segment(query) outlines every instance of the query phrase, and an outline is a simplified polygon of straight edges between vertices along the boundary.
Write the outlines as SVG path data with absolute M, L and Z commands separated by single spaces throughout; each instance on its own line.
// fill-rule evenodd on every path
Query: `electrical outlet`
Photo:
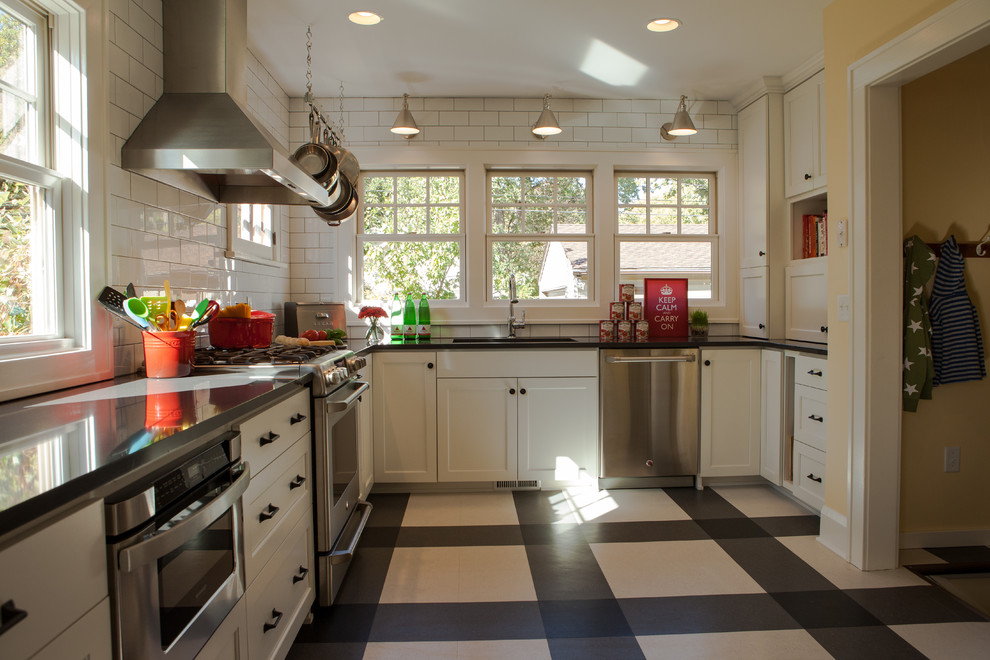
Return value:
M 836 224 L 836 229 L 837 243 L 839 247 L 848 247 L 848 219 L 839 219 Z
M 960 472 L 960 447 L 944 447 L 944 472 Z

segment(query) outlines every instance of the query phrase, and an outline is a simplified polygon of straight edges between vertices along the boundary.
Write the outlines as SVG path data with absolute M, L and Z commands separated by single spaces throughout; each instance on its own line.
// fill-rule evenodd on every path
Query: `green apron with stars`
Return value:
M 935 273 L 936 255 L 926 243 L 916 236 L 912 236 L 904 242 L 905 268 L 904 297 L 903 376 L 903 411 L 916 412 L 919 399 L 931 399 L 934 373 L 931 345 L 931 327 L 927 305 L 923 294 L 925 285 Z

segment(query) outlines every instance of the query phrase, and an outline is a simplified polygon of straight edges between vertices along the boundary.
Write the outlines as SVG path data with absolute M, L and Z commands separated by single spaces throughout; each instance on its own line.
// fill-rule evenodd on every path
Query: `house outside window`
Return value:
M 459 171 L 436 171 L 420 172 L 404 171 L 400 172 L 366 172 L 362 174 L 361 209 L 358 219 L 357 249 L 360 297 L 366 301 L 389 301 L 396 292 L 403 298 L 408 295 L 427 298 L 433 301 L 464 301 L 465 242 L 464 219 L 464 173 Z
M 512 172 L 495 170 L 488 173 L 488 232 L 487 236 L 488 288 L 490 300 L 508 299 L 509 277 L 515 274 L 518 300 L 588 300 L 592 289 L 590 274 L 594 272 L 591 257 L 594 252 L 594 229 L 592 220 L 591 175 L 587 173 L 557 172 Z
M 713 173 L 622 172 L 616 174 L 617 227 L 616 254 L 619 284 L 635 284 L 637 297 L 642 297 L 644 279 L 657 277 L 686 278 L 688 282 L 688 298 L 698 301 L 718 299 L 719 234 L 716 213 L 716 179 Z

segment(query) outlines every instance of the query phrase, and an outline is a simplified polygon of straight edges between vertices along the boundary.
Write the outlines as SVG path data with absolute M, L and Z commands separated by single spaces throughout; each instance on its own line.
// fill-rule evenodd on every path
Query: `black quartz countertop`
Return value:
M 770 348 L 796 351 L 818 355 L 827 355 L 827 344 L 781 339 L 760 339 L 738 336 L 712 336 L 705 338 L 654 338 L 647 342 L 634 343 L 602 342 L 596 337 L 518 337 L 513 339 L 481 337 L 449 337 L 432 339 L 428 342 L 406 343 L 390 343 L 388 339 L 383 343 L 363 349 L 372 352 L 385 351 L 471 349 L 489 349 L 498 350 L 506 348 L 534 349 L 543 348 L 590 348 L 613 349 L 658 348 L 725 348 L 730 347 L 753 348 Z
M 133 376 L 115 379 L 0 404 L 0 545 L 83 501 L 104 497 L 137 478 L 152 478 L 229 429 L 232 423 L 268 404 L 289 395 L 309 382 L 310 377 L 278 380 L 241 372 L 156 380 Z

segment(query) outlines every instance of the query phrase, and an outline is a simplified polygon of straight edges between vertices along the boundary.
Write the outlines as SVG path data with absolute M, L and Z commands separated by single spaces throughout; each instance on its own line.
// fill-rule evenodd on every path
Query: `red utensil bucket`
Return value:
M 172 331 L 154 332 L 144 331 L 142 335 L 144 348 L 146 375 L 150 378 L 169 378 L 186 376 L 191 374 L 195 347 L 195 331 Z
M 217 348 L 224 349 L 251 348 L 264 348 L 271 345 L 273 332 L 274 314 L 253 310 L 250 319 L 238 318 L 215 318 L 208 323 L 209 335 L 211 345 Z

